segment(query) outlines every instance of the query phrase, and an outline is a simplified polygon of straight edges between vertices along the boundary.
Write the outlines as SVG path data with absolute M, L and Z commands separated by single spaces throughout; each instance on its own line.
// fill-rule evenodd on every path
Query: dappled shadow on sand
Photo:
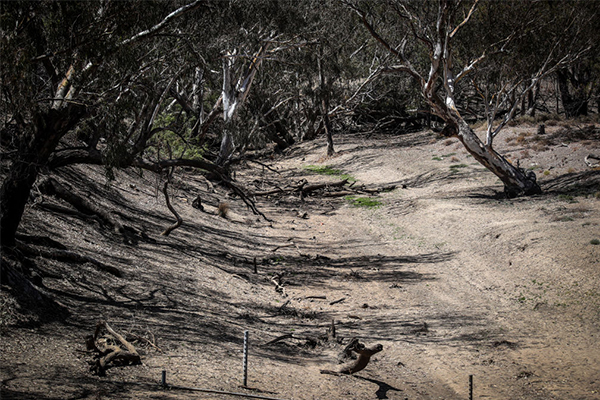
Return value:
M 183 226 L 166 238 L 158 234 L 173 218 L 154 204 L 138 201 L 127 192 L 114 190 L 94 183 L 91 177 L 69 176 L 83 187 L 90 184 L 91 198 L 102 196 L 107 207 L 114 207 L 128 224 L 147 231 L 149 238 L 132 246 L 117 240 L 115 233 L 99 234 L 99 226 L 77 219 L 78 249 L 71 245 L 71 249 L 92 256 L 105 264 L 117 267 L 123 271 L 122 279 L 100 272 L 90 264 L 77 265 L 51 262 L 39 263 L 44 273 L 45 290 L 72 312 L 63 323 L 83 348 L 83 333 L 92 334 L 98 319 L 105 319 L 118 331 L 156 337 L 162 350 L 185 357 L 207 348 L 230 359 L 241 348 L 244 329 L 257 333 L 255 358 L 307 365 L 322 359 L 322 349 L 311 348 L 306 338 L 322 336 L 333 317 L 343 330 L 369 339 L 410 340 L 420 328 L 421 319 L 409 317 L 387 317 L 359 321 L 341 321 L 341 315 L 332 307 L 307 311 L 296 302 L 282 308 L 287 299 L 274 290 L 271 277 L 279 272 L 288 288 L 299 287 L 318 292 L 334 289 L 347 282 L 381 283 L 386 288 L 413 285 L 438 279 L 436 272 L 419 272 L 415 267 L 421 264 L 440 264 L 453 259 L 454 253 L 440 252 L 398 255 L 349 256 L 359 245 L 368 247 L 369 243 L 342 239 L 326 242 L 313 240 L 303 231 L 304 239 L 294 237 L 294 245 L 274 252 L 279 246 L 288 245 L 294 232 L 275 230 L 265 223 L 254 225 L 227 221 L 187 208 Z M 426 319 L 433 325 L 471 324 L 467 317 L 456 316 L 453 320 L 441 320 L 431 316 Z M 287 340 L 272 346 L 261 346 L 277 336 L 293 329 L 299 339 Z M 425 184 L 446 177 L 430 173 L 413 179 L 411 185 Z M 60 238 L 62 226 L 42 223 L 48 236 Z M 91 397 L 88 384 L 80 392 L 73 391 L 72 399 Z M 6 398 L 31 398 L 30 393 L 7 392 Z M 53 215 L 54 221 L 73 224 L 73 218 Z M 393 389 L 381 381 L 379 385 L 382 395 Z M 48 331 L 47 335 L 58 337 L 65 332 Z M 130 389 L 115 387 L 113 394 Z M 67 386 L 78 387 L 76 382 L 65 382 Z M 54 397 L 37 396 L 33 397 L 50 400 Z M 334 209 L 340 202 L 330 202 Z
M 411 271 L 410 266 L 414 264 L 431 263 L 437 263 L 449 260 L 453 257 L 453 253 L 428 253 L 414 256 L 356 256 L 332 258 L 321 256 L 309 257 L 295 256 L 285 257 L 285 262 L 271 267 L 272 272 L 285 273 L 286 280 L 295 285 L 324 289 L 336 287 L 340 281 L 349 280 L 364 282 L 375 282 L 411 284 L 436 279 L 434 275 Z
M 55 367 L 50 370 L 45 370 L 43 376 L 28 377 L 41 383 L 38 389 L 24 390 L 15 390 L 3 387 L 1 393 L 1 399 L 6 400 L 73 400 L 115 398 L 140 398 L 162 400 L 173 399 L 164 393 L 158 381 L 149 381 L 143 378 L 137 378 L 137 382 L 113 381 L 106 379 L 100 381 L 95 377 L 90 376 L 65 374 L 64 367 Z M 55 388 L 59 381 L 62 388 L 68 388 L 68 393 L 53 394 L 54 390 L 44 390 L 44 388 Z M 28 378 L 21 375 L 21 379 Z M 2 382 L 9 382 L 9 379 Z
M 600 190 L 600 170 L 594 170 L 575 173 L 568 173 L 552 179 L 544 180 L 542 183 L 543 190 L 551 194 L 569 194 L 574 195 L 593 194 Z

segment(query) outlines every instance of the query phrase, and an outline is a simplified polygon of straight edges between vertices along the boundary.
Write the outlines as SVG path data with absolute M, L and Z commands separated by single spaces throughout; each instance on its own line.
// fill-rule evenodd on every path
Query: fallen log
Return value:
M 367 347 L 356 339 L 353 339 L 343 352 L 348 352 L 348 353 L 352 351 L 358 354 L 358 358 L 341 366 L 337 371 L 323 369 L 319 372 L 322 374 L 327 374 L 339 376 L 345 374 L 351 375 L 364 369 L 368 364 L 373 355 L 383 350 L 383 346 L 379 344 L 369 347 Z

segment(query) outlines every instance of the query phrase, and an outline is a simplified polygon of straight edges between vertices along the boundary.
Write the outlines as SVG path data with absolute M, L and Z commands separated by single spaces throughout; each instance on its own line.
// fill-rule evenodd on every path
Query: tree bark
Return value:
M 15 236 L 27 203 L 31 189 L 37 178 L 41 167 L 46 165 L 51 154 L 56 148 L 61 138 L 78 123 L 84 114 L 85 108 L 78 106 L 69 105 L 60 110 L 51 109 L 46 112 L 35 116 L 33 127 L 33 137 L 18 154 L 11 166 L 9 174 L 4 181 L 0 190 L 0 206 L 1 246 L 15 246 Z
M 491 147 L 484 144 L 478 137 L 465 121 L 461 119 L 455 127 L 450 126 L 448 130 L 450 136 L 456 135 L 466 149 L 475 159 L 498 177 L 504 184 L 505 193 L 509 197 L 516 197 L 522 195 L 530 195 L 539 194 L 542 192 L 540 187 L 537 183 L 535 174 L 531 171 L 526 171 L 513 165 Z

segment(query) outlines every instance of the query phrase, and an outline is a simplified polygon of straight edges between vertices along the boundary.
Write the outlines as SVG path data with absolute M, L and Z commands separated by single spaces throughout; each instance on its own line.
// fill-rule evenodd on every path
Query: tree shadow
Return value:
M 593 194 L 599 191 L 600 185 L 600 170 L 593 170 L 591 171 L 587 171 L 575 173 L 569 173 L 550 179 L 542 181 L 542 187 L 545 192 L 549 194 L 567 194 L 574 195 Z
M 370 382 L 379 386 L 375 394 L 377 397 L 377 399 L 388 399 L 387 393 L 390 391 L 395 391 L 402 392 L 402 389 L 398 389 L 382 381 L 370 378 L 360 376 L 356 375 L 353 375 L 354 378 Z

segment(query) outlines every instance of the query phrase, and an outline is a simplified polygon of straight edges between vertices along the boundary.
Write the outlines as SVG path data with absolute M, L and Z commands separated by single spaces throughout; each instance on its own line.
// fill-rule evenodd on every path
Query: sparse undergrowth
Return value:
M 356 179 L 350 175 L 339 169 L 336 169 L 329 165 L 322 166 L 312 165 L 308 165 L 304 167 L 307 170 L 319 175 L 335 176 L 341 179 L 347 180 L 350 182 L 356 181 Z
M 369 208 L 374 209 L 378 208 L 382 206 L 382 202 L 379 201 L 368 197 L 346 196 L 345 198 L 352 206 L 357 207 Z

